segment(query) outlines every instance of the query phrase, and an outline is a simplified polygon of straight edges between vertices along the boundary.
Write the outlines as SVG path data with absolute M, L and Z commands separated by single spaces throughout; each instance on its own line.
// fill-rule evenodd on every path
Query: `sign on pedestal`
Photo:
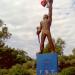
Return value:
M 58 57 L 57 53 L 49 53 L 45 54 L 37 54 L 37 67 L 36 65 L 37 71 L 37 75 L 48 75 L 52 74 L 53 75 L 58 72 Z

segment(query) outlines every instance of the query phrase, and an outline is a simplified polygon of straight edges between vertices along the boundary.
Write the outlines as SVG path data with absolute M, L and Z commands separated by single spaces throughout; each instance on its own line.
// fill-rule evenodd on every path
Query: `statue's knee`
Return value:
M 44 43 L 41 43 L 40 46 L 43 47 L 44 47 Z

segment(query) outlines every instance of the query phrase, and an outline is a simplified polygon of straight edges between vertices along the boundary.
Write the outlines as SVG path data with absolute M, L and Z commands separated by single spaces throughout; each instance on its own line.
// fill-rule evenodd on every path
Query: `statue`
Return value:
M 40 26 L 38 27 L 37 28 L 37 32 L 38 38 L 40 33 L 41 33 L 41 37 L 40 46 L 40 53 L 43 53 L 44 46 L 45 38 L 47 37 L 49 44 L 49 51 L 55 52 L 55 48 L 54 44 L 52 40 L 50 29 L 52 21 L 52 6 L 53 0 L 43 0 L 47 2 L 45 4 L 45 2 L 44 1 L 45 5 L 43 3 L 44 7 L 46 4 L 47 3 L 48 10 L 48 14 L 46 14 L 43 16 L 43 20 L 40 22 Z

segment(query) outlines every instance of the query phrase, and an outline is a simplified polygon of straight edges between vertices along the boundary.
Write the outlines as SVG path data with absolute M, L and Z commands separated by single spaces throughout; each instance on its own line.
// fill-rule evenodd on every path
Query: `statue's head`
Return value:
M 43 17 L 43 19 L 48 19 L 48 15 L 46 13 Z

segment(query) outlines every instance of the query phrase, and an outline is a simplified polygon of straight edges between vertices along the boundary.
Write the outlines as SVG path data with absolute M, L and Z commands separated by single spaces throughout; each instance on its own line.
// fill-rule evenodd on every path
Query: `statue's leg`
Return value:
M 41 54 L 43 51 L 44 47 L 44 43 L 46 36 L 46 35 L 42 33 L 41 35 L 41 39 L 40 48 Z
M 48 38 L 49 46 L 49 51 L 55 51 L 55 46 L 52 40 L 51 33 L 48 33 L 47 38 Z

